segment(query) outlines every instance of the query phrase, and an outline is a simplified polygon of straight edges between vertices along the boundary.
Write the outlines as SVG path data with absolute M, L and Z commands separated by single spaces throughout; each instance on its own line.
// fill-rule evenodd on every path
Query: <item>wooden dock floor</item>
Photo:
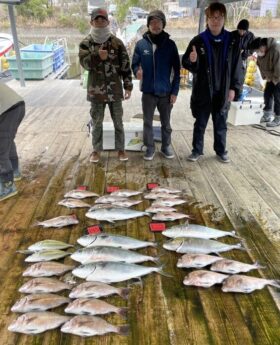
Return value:
M 12 333 L 6 329 L 16 315 L 9 310 L 21 296 L 17 289 L 28 279 L 22 277 L 23 270 L 28 266 L 24 261 L 24 255 L 15 253 L 37 241 L 51 238 L 75 244 L 77 238 L 83 234 L 85 227 L 95 223 L 85 217 L 83 209 L 74 211 L 80 221 L 77 226 L 60 229 L 43 229 L 32 225 L 37 221 L 74 212 L 56 204 L 65 192 L 79 185 L 88 185 L 89 189 L 105 195 L 106 185 L 115 185 L 131 189 L 144 189 L 148 181 L 183 189 L 188 203 L 177 210 L 193 214 L 196 223 L 224 230 L 234 230 L 243 238 L 247 251 L 229 251 L 222 256 L 250 263 L 258 261 L 267 268 L 247 274 L 254 276 L 280 280 L 280 138 L 251 127 L 228 127 L 228 148 L 231 164 L 221 164 L 214 157 L 211 125 L 205 134 L 205 154 L 197 163 L 190 163 L 185 159 L 191 150 L 193 120 L 189 112 L 189 91 L 183 90 L 173 111 L 173 146 L 176 156 L 174 160 L 166 160 L 157 152 L 153 161 L 145 163 L 140 152 L 128 152 L 129 160 L 125 163 L 119 162 L 115 152 L 104 152 L 99 164 L 90 164 L 88 158 L 91 151 L 91 143 L 86 130 L 89 106 L 85 100 L 85 91 L 76 80 L 29 83 L 25 89 L 19 88 L 16 82 L 10 83 L 26 98 L 27 114 L 18 132 L 17 141 L 24 179 L 17 183 L 19 195 L 0 204 L 0 283 L 0 345 L 127 345 L 242 345 L 280 345 L 280 333 L 279 290 L 268 288 L 248 294 L 222 293 L 219 285 L 208 289 L 183 286 L 183 278 L 191 270 L 175 268 L 180 255 L 162 249 L 163 235 L 149 232 L 149 216 L 113 225 L 102 223 L 106 231 L 130 236 L 146 240 L 156 240 L 159 244 L 158 249 L 152 248 L 139 250 L 150 255 L 159 255 L 165 271 L 174 277 L 170 278 L 154 273 L 143 278 L 143 285 L 132 285 L 128 302 L 116 297 L 107 298 L 113 304 L 129 307 L 128 322 L 130 329 L 129 336 L 110 335 L 87 338 L 62 334 L 58 329 L 35 336 Z M 132 100 L 125 104 L 125 120 L 141 111 L 140 92 L 135 90 Z M 119 325 L 127 322 L 118 316 L 108 316 L 106 320 Z M 143 211 L 151 202 L 146 200 L 135 208 Z M 223 242 L 236 243 L 236 239 L 224 238 Z M 63 314 L 63 307 L 54 310 Z M 68 257 L 64 263 L 74 263 Z

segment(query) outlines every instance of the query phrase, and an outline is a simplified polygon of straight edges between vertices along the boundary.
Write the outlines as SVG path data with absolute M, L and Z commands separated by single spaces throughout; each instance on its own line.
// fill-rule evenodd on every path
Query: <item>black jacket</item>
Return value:
M 252 42 L 255 38 L 254 34 L 248 30 L 244 36 L 240 36 L 238 32 L 238 30 L 236 30 L 231 32 L 234 38 L 239 46 L 240 51 L 242 51 L 241 55 L 242 61 L 247 60 L 248 56 L 252 55 L 249 48 Z
M 211 111 L 213 92 L 213 84 L 210 67 L 208 61 L 206 48 L 202 38 L 198 35 L 193 38 L 189 44 L 182 58 L 182 66 L 188 70 L 193 74 L 193 80 L 191 102 L 191 107 L 193 115 L 195 116 L 200 112 Z M 242 68 L 242 62 L 239 50 L 236 45 L 236 40 L 235 41 L 231 34 L 228 51 L 226 57 L 226 62 L 224 67 L 222 84 L 221 101 L 220 99 L 221 106 L 220 111 L 227 111 L 229 107 L 228 97 L 229 89 L 237 90 L 241 89 L 243 82 L 242 76 L 240 72 Z M 196 63 L 193 63 L 188 59 L 193 47 L 195 45 L 198 56 Z

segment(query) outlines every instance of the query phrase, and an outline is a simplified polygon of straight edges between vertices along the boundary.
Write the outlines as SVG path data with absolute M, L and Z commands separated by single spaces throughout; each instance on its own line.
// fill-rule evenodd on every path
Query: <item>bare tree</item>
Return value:
M 230 17 L 232 17 L 232 23 L 234 27 L 236 27 L 239 21 L 245 17 L 248 17 L 250 9 L 254 0 L 245 0 L 247 1 L 243 1 L 236 3 L 231 3 L 227 5 L 228 7 Z

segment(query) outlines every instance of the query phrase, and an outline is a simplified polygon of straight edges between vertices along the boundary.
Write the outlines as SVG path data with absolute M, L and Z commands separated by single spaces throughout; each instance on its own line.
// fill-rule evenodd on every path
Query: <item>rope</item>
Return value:
M 280 136 L 280 131 L 279 131 L 272 129 L 268 129 L 267 127 L 260 125 L 252 125 L 253 128 L 264 130 L 266 132 L 272 135 L 279 136 Z

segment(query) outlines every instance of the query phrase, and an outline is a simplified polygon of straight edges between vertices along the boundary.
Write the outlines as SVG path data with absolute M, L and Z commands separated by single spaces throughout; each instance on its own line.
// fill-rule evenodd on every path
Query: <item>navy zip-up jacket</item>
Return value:
M 177 47 L 174 41 L 169 38 L 169 34 L 165 33 L 164 38 L 160 45 L 157 46 L 153 53 L 153 44 L 149 37 L 148 32 L 146 32 L 141 40 L 138 41 L 135 48 L 132 60 L 132 70 L 135 76 L 140 66 L 142 67 L 143 73 L 143 78 L 141 84 L 141 91 L 144 93 L 150 93 L 158 96 L 177 95 L 179 91 L 180 75 L 180 60 Z

